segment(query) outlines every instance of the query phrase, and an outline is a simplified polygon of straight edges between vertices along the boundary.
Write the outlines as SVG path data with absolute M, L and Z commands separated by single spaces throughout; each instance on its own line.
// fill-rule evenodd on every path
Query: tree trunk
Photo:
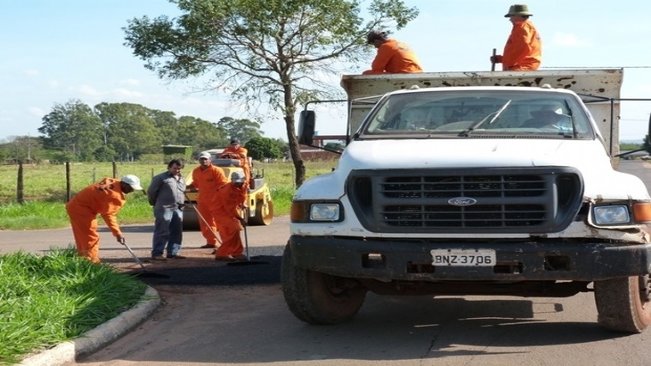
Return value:
M 295 176 L 295 184 L 297 189 L 304 182 L 305 178 L 305 166 L 300 153 L 300 148 L 296 137 L 294 132 L 295 128 L 295 124 L 293 115 L 286 114 L 285 121 L 287 129 L 287 133 L 289 142 L 289 147 L 290 155 L 294 165 L 296 175 Z
M 296 188 L 301 186 L 305 179 L 305 166 L 300 151 L 300 147 L 295 132 L 295 117 L 296 107 L 294 103 L 293 93 L 291 79 L 288 74 L 284 74 L 280 76 L 283 83 L 284 107 L 285 119 L 290 154 L 295 170 L 295 184 Z

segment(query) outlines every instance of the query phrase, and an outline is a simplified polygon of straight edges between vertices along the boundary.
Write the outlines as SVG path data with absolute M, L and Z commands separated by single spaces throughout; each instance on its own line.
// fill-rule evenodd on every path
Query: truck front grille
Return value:
M 363 225 L 369 230 L 379 232 L 459 232 L 460 228 L 466 232 L 516 232 L 537 233 L 559 231 L 568 225 L 580 208 L 583 186 L 580 173 L 568 168 L 496 169 L 481 168 L 462 170 L 439 169 L 424 170 L 354 171 L 348 180 L 347 187 L 351 202 Z

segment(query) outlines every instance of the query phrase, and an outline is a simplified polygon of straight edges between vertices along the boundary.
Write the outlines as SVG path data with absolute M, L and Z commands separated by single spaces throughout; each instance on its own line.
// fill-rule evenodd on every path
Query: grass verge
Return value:
M 134 306 L 143 295 L 146 287 L 142 282 L 116 271 L 108 265 L 95 265 L 83 258 L 77 256 L 73 249 L 56 249 L 46 256 L 42 256 L 21 252 L 0 256 L 0 321 L 2 328 L 0 335 L 0 364 L 14 364 L 31 352 L 51 347 L 57 344 L 74 338 Z

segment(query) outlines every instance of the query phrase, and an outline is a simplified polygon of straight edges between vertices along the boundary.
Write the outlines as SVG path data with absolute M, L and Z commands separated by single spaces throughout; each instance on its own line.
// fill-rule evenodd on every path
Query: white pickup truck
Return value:
M 367 291 L 383 294 L 566 296 L 594 290 L 600 325 L 620 332 L 640 332 L 651 323 L 650 287 L 651 246 L 646 224 L 651 222 L 651 199 L 641 179 L 614 170 L 610 158 L 617 153 L 617 121 L 622 69 L 578 71 L 494 72 L 465 74 L 433 73 L 402 75 L 344 76 L 342 83 L 349 96 L 349 142 L 333 172 L 307 180 L 295 193 L 291 214 L 291 235 L 284 253 L 281 275 L 284 295 L 290 310 L 300 319 L 311 324 L 335 324 L 352 318 L 362 306 Z M 303 113 L 300 139 L 309 143 L 312 137 L 314 113 Z

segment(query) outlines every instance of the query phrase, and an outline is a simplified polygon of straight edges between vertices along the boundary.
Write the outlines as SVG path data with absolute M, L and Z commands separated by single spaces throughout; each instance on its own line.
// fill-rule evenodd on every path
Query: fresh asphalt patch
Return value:
M 123 272 L 135 276 L 150 286 L 159 285 L 217 286 L 251 285 L 264 284 L 275 284 L 280 282 L 280 276 L 281 256 L 255 256 L 250 258 L 250 263 L 238 263 L 234 265 L 224 262 L 212 261 L 211 265 L 206 265 L 205 261 L 199 265 L 175 266 L 148 267 L 145 273 L 138 269 Z M 181 259 L 173 261 L 185 261 Z

